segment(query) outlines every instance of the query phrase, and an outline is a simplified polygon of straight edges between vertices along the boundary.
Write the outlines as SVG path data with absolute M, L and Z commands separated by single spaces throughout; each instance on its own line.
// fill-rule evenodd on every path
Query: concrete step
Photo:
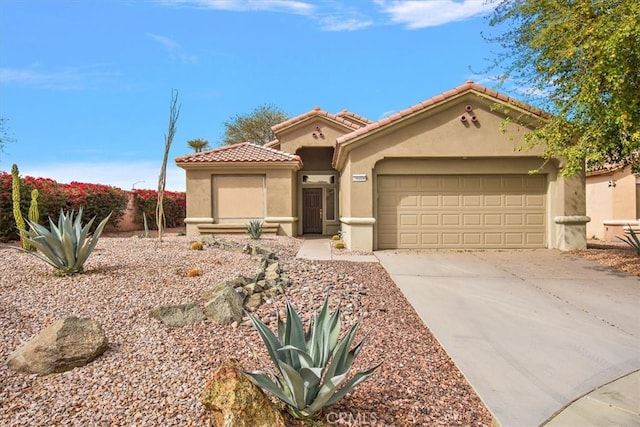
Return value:
M 198 229 L 201 234 L 243 234 L 247 233 L 247 224 L 199 224 Z M 279 224 L 263 224 L 262 229 L 264 234 L 276 234 L 279 228 Z

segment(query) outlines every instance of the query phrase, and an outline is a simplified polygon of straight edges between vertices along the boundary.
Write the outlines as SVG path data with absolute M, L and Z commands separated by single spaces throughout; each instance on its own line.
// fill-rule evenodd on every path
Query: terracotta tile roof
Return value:
M 351 121 L 360 122 L 367 124 L 373 123 L 373 121 L 365 117 L 356 114 L 345 109 L 335 114 L 336 117 L 344 117 L 354 119 Z M 360 123 L 355 123 L 358 124 Z
M 451 98 L 466 92 L 473 91 L 483 94 L 496 100 L 514 105 L 529 112 L 534 115 L 542 117 L 549 117 L 548 114 L 541 110 L 481 85 L 475 83 L 470 80 L 451 90 L 442 93 L 375 122 L 371 123 L 352 132 L 337 138 L 337 144 L 341 144 L 356 138 L 371 131 L 388 125 L 401 119 L 441 103 Z
M 344 118 L 327 112 L 320 109 L 320 107 L 316 107 L 310 111 L 284 121 L 271 127 L 271 130 L 275 133 L 296 124 L 315 117 L 324 117 L 330 120 L 341 124 L 349 128 L 358 129 L 362 126 Z
M 187 155 L 175 158 L 175 162 L 179 164 L 187 163 L 191 164 L 204 163 L 253 163 L 262 162 L 277 163 L 288 162 L 301 164 L 301 158 L 297 155 L 291 154 L 271 148 L 254 144 L 245 142 Z
M 616 163 L 610 163 L 599 165 L 594 165 L 586 164 L 586 172 L 587 176 L 592 176 L 605 174 L 612 173 L 631 165 L 631 166 L 635 163 L 640 163 L 640 151 L 634 151 L 634 152 L 621 161 Z

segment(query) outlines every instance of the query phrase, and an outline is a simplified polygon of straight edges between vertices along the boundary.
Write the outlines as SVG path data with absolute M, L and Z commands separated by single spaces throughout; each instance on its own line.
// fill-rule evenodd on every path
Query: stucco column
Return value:
M 564 251 L 580 249 L 584 249 L 587 247 L 586 224 L 591 220 L 586 214 L 586 201 L 585 178 L 583 173 L 577 176 L 559 178 L 559 183 L 561 190 L 563 207 L 562 211 L 565 215 L 559 215 L 554 217 L 554 222 L 556 225 L 555 247 Z

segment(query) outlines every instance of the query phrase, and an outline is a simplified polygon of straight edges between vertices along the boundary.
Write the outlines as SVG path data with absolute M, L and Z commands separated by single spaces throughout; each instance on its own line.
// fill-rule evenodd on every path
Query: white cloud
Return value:
M 443 25 L 448 23 L 467 19 L 476 16 L 484 15 L 489 13 L 495 8 L 495 4 L 490 4 L 485 0 L 395 0 L 391 1 L 377 0 L 374 2 L 381 8 L 383 12 L 389 14 L 393 23 L 406 24 L 407 28 L 412 29 L 416 29 Z
M 0 69 L 0 81 L 4 84 L 19 84 L 57 90 L 80 90 L 95 89 L 105 80 L 120 76 L 121 74 L 117 72 L 109 70 L 106 65 L 100 64 L 78 67 L 67 67 L 56 70 L 43 70 L 39 64 L 35 64 L 29 68 L 18 69 L 4 68 Z
M 265 11 L 291 13 L 302 15 L 308 15 L 314 12 L 315 6 L 309 3 L 295 0 L 161 0 L 160 3 L 172 5 L 178 5 L 193 6 L 210 9 L 233 11 Z
M 112 162 L 98 163 L 80 162 L 30 165 L 26 163 L 20 163 L 20 175 L 27 176 L 49 178 L 61 183 L 68 183 L 73 181 L 80 182 L 115 186 L 124 190 L 130 190 L 134 185 L 138 189 L 157 189 L 161 163 L 148 161 L 149 162 L 121 163 Z M 174 164 L 168 163 L 167 168 L 166 190 L 173 191 L 185 191 L 186 184 L 185 172 Z
M 362 29 L 373 25 L 373 21 L 369 20 L 363 20 L 356 18 L 346 18 L 333 16 L 321 19 L 321 26 L 322 30 L 329 31 L 354 31 Z
M 147 36 L 159 44 L 165 49 L 169 56 L 173 60 L 177 60 L 184 63 L 196 63 L 198 59 L 197 56 L 186 53 L 178 43 L 169 38 L 164 36 L 151 33 L 146 33 Z

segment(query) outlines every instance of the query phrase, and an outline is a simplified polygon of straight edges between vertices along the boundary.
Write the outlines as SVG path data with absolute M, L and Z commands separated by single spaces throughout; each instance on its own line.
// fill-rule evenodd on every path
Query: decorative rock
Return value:
M 263 294 L 261 293 L 255 293 L 250 295 L 244 304 L 246 309 L 250 311 L 254 311 L 262 304 L 263 298 Z
M 237 288 L 244 286 L 250 283 L 251 279 L 241 276 L 239 276 L 234 279 L 229 282 L 229 283 L 232 287 Z
M 263 246 L 255 245 L 256 246 L 251 246 L 251 254 L 252 256 L 261 257 L 266 260 L 271 259 L 276 259 L 275 253 L 269 248 Z
M 92 319 L 80 318 L 72 316 L 57 321 L 43 330 L 31 340 L 10 355 L 7 361 L 8 367 L 19 372 L 34 374 L 45 375 L 67 371 L 87 364 L 102 354 L 106 349 L 108 343 L 101 325 Z
M 229 359 L 214 373 L 201 395 L 201 401 L 204 407 L 210 411 L 211 426 L 256 427 L 284 427 L 285 423 L 282 415 L 260 388 L 255 385 L 238 371 L 241 367 L 236 359 Z
M 251 295 L 257 292 L 261 292 L 263 290 L 263 286 L 261 284 L 257 283 L 251 283 L 247 285 L 242 288 L 248 293 L 246 294 Z
M 224 324 L 228 324 L 234 321 L 241 322 L 243 313 L 243 299 L 229 284 L 224 284 L 214 289 L 218 289 L 205 304 L 204 313 L 207 318 L 217 323 Z
M 220 292 L 223 287 L 227 286 L 231 286 L 229 282 L 224 282 L 222 283 L 217 285 L 203 292 L 202 296 L 202 300 L 206 302 L 210 301 L 212 299 Z
M 165 325 L 173 327 L 181 327 L 188 324 L 204 321 L 206 318 L 202 310 L 196 304 L 185 304 L 181 305 L 162 306 L 152 310 L 150 314 L 152 317 L 162 321 Z
M 265 272 L 265 280 L 275 280 L 279 279 L 280 275 L 279 271 L 278 264 L 273 264 L 273 266 L 276 266 L 276 269 L 270 269 L 271 266 L 266 269 Z

